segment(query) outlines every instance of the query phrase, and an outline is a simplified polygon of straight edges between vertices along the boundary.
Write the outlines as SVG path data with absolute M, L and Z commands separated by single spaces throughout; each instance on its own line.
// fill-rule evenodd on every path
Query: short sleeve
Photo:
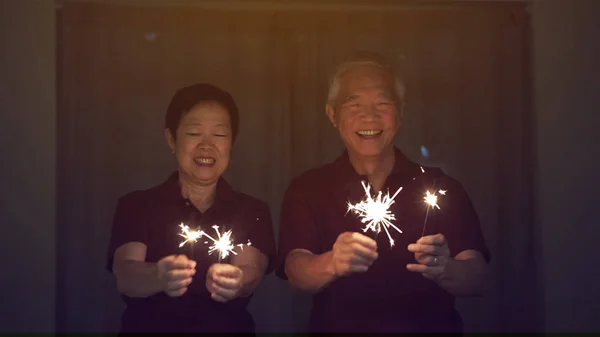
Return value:
M 295 181 L 287 188 L 282 205 L 279 232 L 279 252 L 276 270 L 276 275 L 283 279 L 287 279 L 285 272 L 285 263 L 287 255 L 294 249 L 305 249 L 315 254 L 319 254 L 323 253 L 320 243 L 319 236 L 317 229 L 317 220 L 314 210 L 310 205 L 302 190 L 303 185 L 299 181 Z
M 490 253 L 487 246 L 480 226 L 480 222 L 475 209 L 465 190 L 458 182 L 451 180 L 443 200 L 440 204 L 441 209 L 438 212 L 439 221 L 443 224 L 442 229 L 442 233 L 446 238 L 452 257 L 454 257 L 459 253 L 468 250 L 475 250 L 480 252 L 489 264 L 490 258 Z
M 276 254 L 276 247 L 274 237 L 272 219 L 268 204 L 261 201 L 252 204 L 254 205 L 247 211 L 245 215 L 248 225 L 246 237 L 250 241 L 252 246 L 258 249 L 262 253 L 266 255 L 268 259 L 268 266 L 265 274 L 272 272 L 275 264 Z
M 113 219 L 112 229 L 109 244 L 107 255 L 107 261 L 106 268 L 112 273 L 113 260 L 115 251 L 121 246 L 127 243 L 134 242 L 140 242 L 148 245 L 148 233 L 147 228 L 144 224 L 143 216 L 145 207 L 140 194 L 142 192 L 133 192 L 122 197 L 118 200 L 115 213 Z

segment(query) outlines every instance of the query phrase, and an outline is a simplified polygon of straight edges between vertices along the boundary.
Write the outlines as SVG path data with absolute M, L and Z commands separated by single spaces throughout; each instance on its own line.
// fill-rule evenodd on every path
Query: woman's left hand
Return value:
M 206 283 L 207 290 L 211 293 L 211 297 L 216 301 L 225 303 L 238 297 L 240 290 L 242 287 L 242 281 L 243 271 L 239 268 L 230 264 L 213 264 L 207 272 Z
M 425 236 L 419 239 L 416 243 L 408 245 L 408 251 L 415 253 L 415 258 L 418 264 L 407 264 L 407 268 L 409 271 L 422 273 L 425 278 L 438 281 L 444 275 L 447 266 L 451 258 L 449 249 L 445 237 L 441 234 L 437 234 L 435 235 Z

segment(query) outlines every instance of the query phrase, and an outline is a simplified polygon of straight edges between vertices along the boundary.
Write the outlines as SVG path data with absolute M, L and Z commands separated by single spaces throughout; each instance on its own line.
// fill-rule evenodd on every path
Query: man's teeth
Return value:
M 357 133 L 362 136 L 372 136 L 380 134 L 383 131 L 381 130 L 361 130 L 357 132 Z
M 215 161 L 215 159 L 211 158 L 199 158 L 195 159 L 195 161 L 200 164 L 213 164 Z

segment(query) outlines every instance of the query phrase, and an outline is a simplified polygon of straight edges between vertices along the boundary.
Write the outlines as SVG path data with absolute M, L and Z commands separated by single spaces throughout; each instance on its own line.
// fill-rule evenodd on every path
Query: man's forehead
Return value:
M 366 66 L 360 66 L 354 67 L 345 72 L 341 79 L 341 82 L 347 85 L 356 86 L 361 86 L 388 85 L 392 83 L 392 77 L 386 72 L 383 69 L 373 66 L 364 65 Z

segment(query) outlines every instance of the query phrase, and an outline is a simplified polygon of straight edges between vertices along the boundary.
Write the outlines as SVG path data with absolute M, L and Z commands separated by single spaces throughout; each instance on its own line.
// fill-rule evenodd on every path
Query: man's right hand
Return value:
M 366 236 L 356 232 L 346 232 L 339 235 L 332 249 L 332 262 L 335 273 L 338 277 L 346 276 L 352 273 L 361 272 L 366 272 L 371 265 L 378 257 L 376 241 Z
M 185 255 L 171 255 L 161 259 L 157 264 L 158 277 L 163 285 L 163 291 L 168 295 L 172 297 L 182 296 L 187 290 L 189 285 L 192 281 L 192 277 L 195 273 L 196 262 L 187 258 Z

